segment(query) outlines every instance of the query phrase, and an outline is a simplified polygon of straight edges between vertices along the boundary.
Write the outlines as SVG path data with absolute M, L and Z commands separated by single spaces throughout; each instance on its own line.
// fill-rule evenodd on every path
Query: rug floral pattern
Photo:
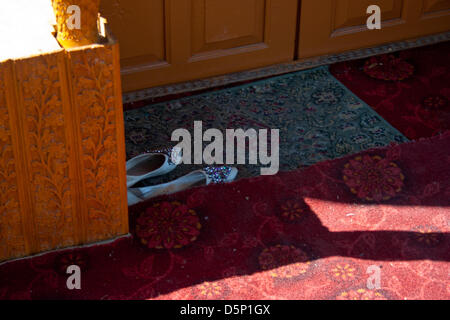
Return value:
M 308 166 L 323 160 L 332 159 L 374 147 L 384 146 L 394 142 L 403 142 L 408 140 L 386 122 L 366 104 L 357 98 L 330 74 L 326 66 L 310 70 L 298 72 L 268 79 L 241 86 L 156 104 L 125 112 L 126 145 L 128 158 L 149 150 L 157 149 L 163 146 L 176 145 L 171 140 L 171 134 L 175 129 L 182 128 L 188 129 L 193 137 L 193 121 L 203 121 L 203 132 L 209 128 L 226 129 L 280 129 L 280 170 L 284 171 L 296 169 L 300 166 Z M 173 172 L 160 180 L 168 181 L 203 166 L 182 165 Z M 260 175 L 260 168 L 255 165 L 237 165 L 240 171 L 238 178 Z M 159 179 L 153 179 L 151 183 L 156 183 Z
M 442 43 L 358 60 L 341 62 L 330 66 L 330 72 L 349 89 L 369 105 L 386 120 L 411 140 L 440 134 L 450 129 L 450 41 Z

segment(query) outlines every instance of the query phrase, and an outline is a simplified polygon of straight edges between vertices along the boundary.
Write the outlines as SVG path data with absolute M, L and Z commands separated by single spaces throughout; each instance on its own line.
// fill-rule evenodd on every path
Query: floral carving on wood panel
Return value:
M 13 256 L 19 256 L 25 254 L 25 249 L 24 240 L 22 232 L 22 218 L 20 213 L 19 198 L 17 188 L 16 163 L 13 152 L 11 137 L 10 119 L 6 103 L 5 78 L 5 66 L 0 63 L 0 261 Z
M 69 167 L 64 115 L 61 97 L 61 84 L 57 59 L 57 55 L 46 55 L 27 60 L 18 65 L 18 79 L 22 84 L 23 109 L 25 125 L 25 137 L 27 145 L 29 167 L 31 182 L 29 190 L 33 194 L 34 206 L 34 221 L 40 250 L 46 250 L 58 247 L 71 245 L 75 243 L 73 225 L 72 195 L 69 174 Z
M 111 47 L 75 51 L 71 53 L 72 69 L 72 78 L 76 102 L 75 107 L 79 109 L 82 146 L 82 156 L 85 193 L 87 198 L 88 212 L 88 240 L 91 241 L 115 236 L 120 233 L 122 221 L 119 173 L 118 162 L 119 164 L 117 145 L 116 110 L 113 73 L 113 55 Z

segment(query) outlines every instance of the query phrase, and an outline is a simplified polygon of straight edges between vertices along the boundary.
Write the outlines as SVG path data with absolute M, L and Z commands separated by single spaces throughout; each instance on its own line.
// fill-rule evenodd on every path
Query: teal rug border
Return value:
M 325 66 L 322 68 L 326 68 L 326 70 L 335 80 L 344 90 L 370 109 L 373 114 L 379 116 L 385 124 L 387 126 L 394 130 L 396 132 L 406 140 L 407 142 L 410 141 L 407 137 L 402 134 L 399 130 L 392 125 L 380 115 L 369 105 L 357 96 L 349 89 L 342 83 L 336 78 L 333 76 L 329 70 L 329 66 Z

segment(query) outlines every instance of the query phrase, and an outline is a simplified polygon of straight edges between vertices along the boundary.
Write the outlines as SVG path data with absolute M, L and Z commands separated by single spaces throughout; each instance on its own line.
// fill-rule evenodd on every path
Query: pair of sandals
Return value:
M 232 182 L 236 177 L 238 172 L 237 168 L 224 166 L 218 167 L 207 167 L 202 170 L 196 170 L 186 175 L 167 183 L 144 187 L 132 187 L 142 180 L 163 175 L 173 171 L 178 165 L 171 161 L 172 149 L 168 148 L 160 151 L 156 151 L 142 154 L 133 158 L 126 162 L 128 197 L 128 207 L 138 203 L 161 195 L 170 194 L 185 190 L 191 187 L 203 185 L 208 185 L 212 183 L 223 183 Z

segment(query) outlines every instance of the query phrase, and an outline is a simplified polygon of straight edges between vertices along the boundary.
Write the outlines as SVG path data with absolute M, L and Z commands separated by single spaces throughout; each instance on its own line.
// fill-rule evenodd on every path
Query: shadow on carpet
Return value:
M 141 204 L 129 209 L 133 239 L 125 239 L 106 245 L 63 251 L 0 265 L 0 299 L 289 299 L 450 299 L 448 282 L 450 198 L 450 133 L 429 139 L 365 151 L 356 155 L 319 163 L 305 169 L 241 180 L 230 184 L 201 187 Z M 78 264 L 82 270 L 82 290 L 66 290 L 67 266 Z M 367 279 L 376 271 L 380 274 L 380 288 L 368 289 Z

